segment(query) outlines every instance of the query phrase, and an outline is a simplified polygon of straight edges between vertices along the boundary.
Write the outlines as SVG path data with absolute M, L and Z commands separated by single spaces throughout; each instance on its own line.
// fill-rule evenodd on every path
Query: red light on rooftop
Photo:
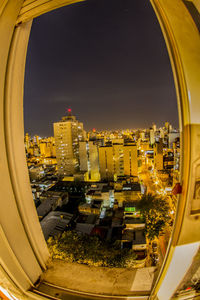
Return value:
M 187 291 L 192 289 L 192 287 L 187 287 L 185 290 Z

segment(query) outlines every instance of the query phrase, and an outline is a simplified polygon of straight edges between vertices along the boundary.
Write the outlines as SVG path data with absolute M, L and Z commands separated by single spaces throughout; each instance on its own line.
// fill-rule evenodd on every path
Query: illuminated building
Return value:
M 101 179 L 104 180 L 110 180 L 117 179 L 117 176 L 137 176 L 138 174 L 137 146 L 136 145 L 131 143 L 122 144 L 121 145 L 121 140 L 119 140 L 120 143 L 116 143 L 111 145 L 112 146 L 99 147 L 99 163 Z
M 51 152 L 51 147 L 48 143 L 44 142 L 41 142 L 39 146 L 40 150 L 40 152 L 41 156 L 46 157 L 51 157 L 52 153 Z
M 124 145 L 123 149 L 124 155 L 124 175 L 131 176 L 137 176 L 138 174 L 138 168 L 137 151 L 137 146 L 135 145 L 130 145 L 126 144 L 128 145 Z
M 45 176 L 45 174 L 44 170 L 42 166 L 38 166 L 40 167 L 35 167 L 30 169 L 29 172 L 31 181 L 32 180 L 36 180 L 40 179 Z
M 150 145 L 153 145 L 155 142 L 155 132 L 151 127 L 150 132 Z
M 58 173 L 61 175 L 72 175 L 76 173 L 79 169 L 79 141 L 83 141 L 84 137 L 83 124 L 78 122 L 74 116 L 72 116 L 71 109 L 68 109 L 68 116 L 63 117 L 61 121 L 54 123 L 54 133 L 56 149 L 56 155 L 58 167 Z
M 25 137 L 25 148 L 28 155 L 27 158 L 27 162 L 28 166 L 32 166 L 36 163 L 38 165 L 43 165 L 41 164 L 48 165 L 56 165 L 57 163 L 56 156 L 55 141 L 54 137 L 43 138 L 36 136 L 32 139 L 29 137 L 28 132 Z M 39 140 L 39 144 L 35 144 L 34 140 L 35 141 Z M 35 138 L 38 137 L 37 139 Z
M 160 138 L 163 139 L 164 139 L 164 134 L 165 136 L 163 128 L 161 128 L 159 129 L 160 133 Z
M 33 147 L 33 155 L 39 157 L 40 155 L 40 151 L 38 146 L 37 145 Z
M 95 181 L 99 181 L 100 179 L 99 167 L 98 150 L 97 146 L 91 141 L 89 141 L 88 144 L 88 157 L 89 161 L 88 166 L 88 170 L 89 180 Z
M 163 170 L 163 144 L 161 140 L 159 142 L 155 143 L 154 152 L 154 168 L 158 171 Z
M 79 161 L 80 171 L 84 171 L 87 172 L 88 170 L 88 155 L 86 147 L 87 147 L 87 142 L 83 141 L 81 142 L 79 142 Z
M 106 146 L 102 147 L 99 147 L 99 164 L 101 179 L 104 180 L 108 180 L 112 181 L 114 177 L 114 171 L 113 154 L 113 147 L 111 146 Z
M 30 137 L 28 133 L 26 133 L 24 139 L 26 152 L 27 150 L 27 153 L 30 146 Z
M 116 144 L 118 143 L 114 144 L 113 145 L 113 157 L 114 173 L 116 180 L 117 178 L 116 176 L 123 176 L 124 174 L 124 156 L 123 147 L 123 143 L 121 144 Z
M 39 146 L 40 140 L 39 136 L 37 135 L 36 134 L 33 138 L 34 145 L 35 145 Z
M 165 129 L 167 133 L 169 133 L 170 123 L 169 122 L 165 122 Z
M 171 150 L 173 147 L 173 143 L 174 143 L 176 139 L 180 137 L 180 133 L 178 132 L 170 132 L 168 135 L 168 146 Z
M 83 171 L 88 172 L 88 180 L 95 181 L 99 181 L 100 177 L 99 168 L 99 164 L 98 149 L 96 144 L 92 141 L 88 141 L 86 142 L 79 142 L 79 157 L 80 171 Z
M 139 133 L 141 140 L 144 140 L 145 138 L 145 133 L 146 132 L 142 131 Z

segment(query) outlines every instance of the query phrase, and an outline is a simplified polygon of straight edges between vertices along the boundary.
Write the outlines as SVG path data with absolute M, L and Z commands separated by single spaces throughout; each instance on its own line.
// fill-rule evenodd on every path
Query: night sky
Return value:
M 145 0 L 90 0 L 55 10 L 35 19 L 33 23 L 28 50 L 26 67 L 24 101 L 25 131 L 32 135 L 37 134 L 43 136 L 53 135 L 53 122 L 59 121 L 67 112 L 67 108 L 71 108 L 74 115 L 83 123 L 86 130 L 95 129 L 147 128 L 154 122 L 160 126 L 166 121 L 170 121 L 174 126 L 178 127 L 177 105 L 172 73 L 164 40 L 157 20 L 149 1 Z

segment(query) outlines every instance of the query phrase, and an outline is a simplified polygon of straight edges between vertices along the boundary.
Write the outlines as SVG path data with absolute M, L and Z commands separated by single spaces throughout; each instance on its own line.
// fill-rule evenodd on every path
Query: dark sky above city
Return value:
M 86 130 L 94 128 L 98 130 L 104 129 L 147 128 L 154 122 L 160 126 L 166 121 L 170 121 L 174 126 L 178 127 L 177 105 L 172 73 L 164 40 L 157 20 L 149 1 L 145 0 L 90 0 L 61 8 L 36 18 L 33 23 L 28 50 L 25 77 L 24 105 L 25 131 L 32 135 L 37 134 L 43 136 L 53 135 L 53 122 L 59 121 L 61 117 L 67 114 L 67 109 L 71 108 L 74 115 L 83 123 Z

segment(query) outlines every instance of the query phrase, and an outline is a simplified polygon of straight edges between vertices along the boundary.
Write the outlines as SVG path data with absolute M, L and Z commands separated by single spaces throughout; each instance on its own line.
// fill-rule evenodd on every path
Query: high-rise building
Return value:
M 105 146 L 103 147 L 99 147 L 99 164 L 101 179 L 104 180 L 113 180 L 114 176 L 114 171 L 113 154 L 113 147 L 111 146 Z
M 163 128 L 160 128 L 160 138 L 163 139 L 164 139 L 164 135 L 165 136 Z
M 114 171 L 114 175 L 117 176 L 123 176 L 124 174 L 124 159 L 123 161 L 124 156 L 123 147 L 124 147 L 122 142 L 122 144 L 119 144 L 115 143 L 117 144 L 113 144 L 113 157 Z
M 153 129 L 151 127 L 150 132 L 150 145 L 153 145 L 155 142 L 155 133 Z
M 169 133 L 172 126 L 171 126 L 169 122 L 165 122 L 165 129 L 167 133 Z
M 28 133 L 26 133 L 24 139 L 26 152 L 27 150 L 27 153 L 30 146 L 30 137 Z
M 79 157 L 80 167 L 80 171 L 83 171 L 88 172 L 88 180 L 94 181 L 98 181 L 100 180 L 99 165 L 98 148 L 96 144 L 92 141 L 88 141 L 86 142 L 79 142 Z
M 177 138 L 180 138 L 180 133 L 178 132 L 170 132 L 168 135 L 168 146 L 171 150 L 173 148 L 173 144 Z
M 161 139 L 160 138 L 159 142 L 155 143 L 154 154 L 154 168 L 158 171 L 163 170 L 163 143 Z
M 51 155 L 51 144 L 46 142 L 41 142 L 39 146 L 40 150 L 40 155 L 44 157 L 51 157 L 52 153 Z
M 100 180 L 99 165 L 98 150 L 97 146 L 94 142 L 90 141 L 88 143 L 88 170 L 89 180 L 95 181 L 99 181 Z
M 142 130 L 139 134 L 139 135 L 142 141 L 143 140 L 145 139 L 145 132 L 143 131 Z
M 129 176 L 138 176 L 138 167 L 137 150 L 137 145 L 124 145 L 123 149 L 124 153 L 124 175 Z
M 71 109 L 68 109 L 68 115 L 63 117 L 61 121 L 54 123 L 54 133 L 56 149 L 56 154 L 58 169 L 58 173 L 61 175 L 72 175 L 79 171 L 79 141 L 84 141 L 84 135 L 83 124 L 77 121 L 75 116 L 72 115 Z
M 39 146 L 40 140 L 39 136 L 37 135 L 36 134 L 33 138 L 34 144 L 35 145 Z
M 138 162 L 137 149 L 137 145 L 130 143 L 123 144 L 119 143 L 117 145 L 117 143 L 110 146 L 100 147 L 99 150 L 99 163 L 101 179 L 104 180 L 114 180 L 119 176 L 137 176 L 138 174 Z
M 88 172 L 88 155 L 87 146 L 87 142 L 83 141 L 79 142 L 79 161 L 80 171 L 84 172 Z
M 156 127 L 156 124 L 153 123 L 152 128 L 155 133 L 157 129 Z

